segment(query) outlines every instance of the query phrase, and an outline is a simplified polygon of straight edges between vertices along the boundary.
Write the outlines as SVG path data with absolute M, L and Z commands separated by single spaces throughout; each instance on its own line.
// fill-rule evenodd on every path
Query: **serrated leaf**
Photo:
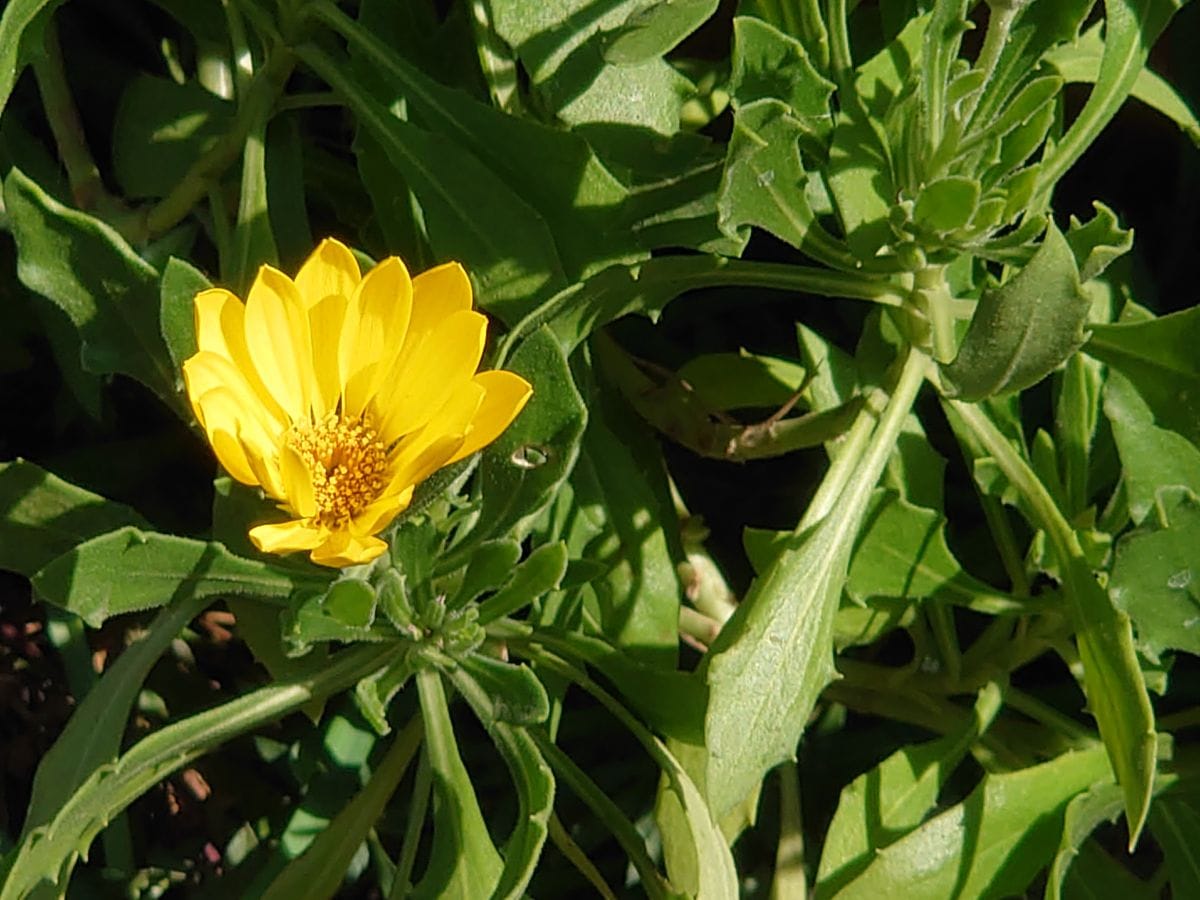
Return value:
M 48 563 L 82 542 L 125 525 L 145 528 L 148 524 L 135 510 L 76 486 L 30 462 L 20 459 L 0 464 L 0 539 L 0 568 L 31 576 Z
M 1186 310 L 1151 320 L 1092 325 L 1092 336 L 1084 348 L 1089 355 L 1116 369 L 1129 379 L 1150 408 L 1159 427 L 1168 428 L 1186 437 L 1194 444 L 1200 445 L 1200 356 L 1195 352 L 1200 343 L 1200 306 Z
M 1131 518 L 1139 526 L 1157 509 L 1161 515 L 1182 497 L 1200 500 L 1200 449 L 1176 432 L 1156 426 L 1151 409 L 1128 380 L 1116 371 L 1110 371 L 1104 389 L 1104 413 L 1111 424 L 1122 468 Z
M 82 339 L 84 369 L 100 374 L 119 373 L 131 376 L 151 388 L 174 409 L 181 410 L 175 390 L 175 372 L 158 327 L 159 274 L 142 260 L 112 228 L 91 216 L 61 205 L 15 168 L 4 181 L 4 201 L 9 225 L 18 247 L 18 276 L 24 285 L 52 301 L 68 315 Z
M 891 177 L 892 165 L 888 143 L 880 125 L 859 111 L 841 111 L 837 116 L 830 146 L 826 180 L 849 247 L 856 257 L 863 261 L 872 259 L 893 238 L 888 216 L 897 193 Z
M 1040 381 L 1083 344 L 1090 301 L 1081 289 L 1074 257 L 1062 233 L 1050 222 L 1040 247 L 1026 266 L 997 289 L 984 292 L 954 361 L 940 368 L 951 395 L 968 401 L 1024 389 Z
M 733 20 L 733 47 L 731 67 L 730 91 L 737 105 L 745 105 L 761 99 L 773 98 L 784 102 L 804 133 L 821 148 L 827 140 L 834 124 L 829 100 L 836 86 L 818 73 L 813 66 L 803 45 L 797 40 L 758 18 L 739 16 Z
M 1112 261 L 1128 252 L 1133 246 L 1133 230 L 1120 228 L 1115 214 L 1100 201 L 1092 201 L 1096 215 L 1084 225 L 1072 215 L 1066 239 L 1078 263 L 1081 282 L 1086 282 L 1102 273 Z
M 1169 514 L 1169 521 L 1161 523 L 1158 528 L 1134 531 L 1119 540 L 1108 589 L 1114 604 L 1134 620 L 1139 638 L 1155 652 L 1173 648 L 1200 655 L 1200 570 L 1196 550 L 1200 540 L 1200 507 L 1194 500 L 1178 504 Z
M 1047 763 L 1005 775 L 987 775 L 967 799 L 926 822 L 880 852 L 862 872 L 833 896 L 842 900 L 883 896 L 903 884 L 906 898 L 936 900 L 950 896 L 976 897 L 1020 895 L 1051 855 L 1067 802 L 1074 796 L 1107 776 L 1107 763 L 1101 747 L 1085 751 L 1068 752 Z
M 851 563 L 846 588 L 851 597 L 861 602 L 872 596 L 915 598 L 939 597 L 960 602 L 981 594 L 995 593 L 988 586 L 966 573 L 950 551 L 945 539 L 945 517 L 932 510 L 913 504 L 890 491 L 877 490 L 867 514 Z
M 781 100 L 763 99 L 743 106 L 736 110 L 718 202 L 720 228 L 732 237 L 748 224 L 761 227 L 797 248 L 801 248 L 815 219 L 805 195 L 806 174 L 802 166 L 797 141 L 806 130 Z
M 549 700 L 545 688 L 531 668 L 524 664 L 516 665 L 479 653 L 472 653 L 460 662 L 462 668 L 489 698 L 489 715 L 493 718 L 484 721 L 485 728 L 499 722 L 515 725 L 530 725 L 543 723 L 550 714 Z
M 981 692 L 969 724 L 961 730 L 930 742 L 903 747 L 843 789 L 833 820 L 827 830 L 817 880 L 821 893 L 831 895 L 854 880 L 873 860 L 878 853 L 920 825 L 934 808 L 943 785 L 982 733 L 987 730 L 1001 705 L 1000 692 L 993 684 Z
M 130 525 L 86 541 L 44 566 L 32 579 L 35 590 L 44 599 L 81 616 L 91 627 L 99 627 L 109 616 L 163 606 L 173 599 L 188 597 L 212 597 L 232 594 L 273 598 L 288 598 L 299 586 L 312 585 L 293 572 L 232 555 L 221 544 L 143 531 Z
M 666 135 L 678 131 L 681 99 L 689 84 L 658 56 L 625 65 L 615 65 L 604 60 L 604 32 L 622 26 L 632 10 L 645 5 L 627 0 L 598 8 L 587 0 L 551 0 L 533 5 L 520 0 L 497 0 L 490 5 L 496 32 L 516 51 L 547 107 L 571 125 L 603 122 L 645 127 Z

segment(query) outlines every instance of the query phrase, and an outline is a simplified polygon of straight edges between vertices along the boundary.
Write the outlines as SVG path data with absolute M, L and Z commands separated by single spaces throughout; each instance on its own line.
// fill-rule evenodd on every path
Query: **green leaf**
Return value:
M 734 900 L 739 896 L 737 871 L 727 841 L 705 801 L 704 796 L 675 756 L 658 740 L 654 739 L 659 751 L 655 755 L 664 772 L 655 813 L 662 834 L 663 852 L 672 886 L 682 891 L 684 896 L 701 900 Z
M 871 597 L 934 598 L 963 602 L 979 595 L 995 593 L 990 587 L 967 574 L 950 551 L 945 539 L 945 517 L 931 510 L 911 503 L 891 491 L 877 490 L 858 539 L 850 567 L 846 590 L 855 600 L 862 602 Z
M 290 656 L 300 656 L 308 653 L 314 644 L 330 641 L 384 640 L 393 637 L 388 631 L 374 628 L 377 608 L 376 594 L 368 583 L 354 578 L 346 578 L 335 582 L 326 589 L 301 599 L 297 598 L 284 611 L 282 618 L 282 634 Z
M 237 217 L 229 245 L 229 255 L 221 260 L 223 280 L 237 287 L 237 292 L 245 296 L 262 264 L 278 266 L 278 252 L 269 214 L 266 173 L 266 117 L 253 125 L 247 135 L 242 157 L 242 170 Z
M 746 225 L 761 227 L 795 247 L 802 248 L 816 219 L 805 196 L 807 177 L 800 159 L 798 141 L 805 129 L 786 104 L 776 99 L 762 99 L 742 106 L 736 110 L 718 201 L 719 224 L 723 232 L 735 238 Z
M 782 101 L 788 106 L 791 116 L 817 145 L 823 147 L 831 133 L 833 121 L 829 100 L 836 86 L 820 75 L 812 65 L 803 44 L 758 18 L 739 16 L 733 22 L 734 33 L 730 91 L 737 105 L 742 106 L 757 100 L 771 98 Z
M 490 703 L 490 714 L 493 722 L 503 722 L 515 725 L 531 725 L 543 723 L 550 714 L 549 700 L 544 687 L 531 668 L 525 665 L 516 665 L 479 653 L 472 653 L 460 662 L 461 667 L 488 696 Z
M 1102 373 L 1100 364 L 1081 354 L 1075 354 L 1067 360 L 1059 387 L 1055 415 L 1055 443 L 1058 449 L 1067 503 L 1066 513 L 1069 519 L 1082 511 L 1088 506 L 1090 462 L 1099 420 L 1101 401 Z
M 415 720 L 396 737 L 363 789 L 349 801 L 298 857 L 294 858 L 280 871 L 261 895 L 264 900 L 288 900 L 299 897 L 333 897 L 337 892 L 354 857 L 377 823 L 420 745 L 422 733 L 420 720 Z
M 764 574 L 756 580 L 705 656 L 700 670 L 710 693 L 705 725 L 705 787 L 709 805 L 716 817 L 723 817 L 755 789 L 764 773 L 783 760 L 790 759 L 817 697 L 833 677 L 832 644 L 833 619 L 839 604 L 858 518 L 840 507 L 802 538 L 793 538 Z M 777 689 L 787 683 L 788 691 Z
M 1077 863 L 1068 870 L 1063 888 L 1063 895 L 1070 900 L 1081 898 L 1088 900 L 1157 900 L 1163 892 L 1149 882 L 1141 880 L 1106 851 L 1094 838 L 1084 843 L 1080 850 Z M 1051 900 L 1052 895 L 1046 893 L 1047 900 Z
M 510 324 L 565 284 L 565 278 L 546 222 L 513 190 L 466 149 L 443 136 L 426 131 L 387 112 L 365 88 L 345 72 L 347 65 L 308 45 L 297 52 L 322 77 L 343 95 L 362 126 L 369 131 L 407 186 L 420 201 L 431 242 L 439 259 L 465 260 L 474 279 L 480 304 Z M 376 203 L 407 202 L 407 192 L 399 200 L 375 198 Z
M 548 823 L 553 811 L 555 784 L 553 775 L 534 740 L 524 728 L 513 727 L 505 721 L 492 695 L 471 677 L 470 670 L 458 669 L 452 676 L 454 685 L 466 699 L 489 733 L 505 760 L 517 789 L 519 808 L 516 825 L 506 844 L 504 866 L 491 897 L 507 900 L 520 900 L 534 873 L 548 832 Z
M 1179 504 L 1169 514 L 1169 519 L 1158 528 L 1137 530 L 1118 541 L 1109 587 L 1109 594 L 1115 606 L 1129 615 L 1136 625 L 1138 637 L 1155 652 L 1171 648 L 1200 655 L 1200 567 L 1197 563 L 1196 549 L 1200 540 L 1200 506 L 1192 501 Z
M 935 232 L 949 232 L 963 227 L 971 220 L 980 197 L 980 185 L 977 179 L 965 176 L 952 175 L 937 179 L 923 188 L 917 198 L 914 210 L 914 218 L 918 224 Z
M 1104 49 L 1095 83 L 1084 106 L 1061 139 L 1046 154 L 1040 170 L 1039 191 L 1048 192 L 1058 180 L 1082 155 L 1123 104 L 1144 68 L 1151 48 L 1176 11 L 1182 6 L 1183 0 L 1106 0 Z
M 635 63 L 616 65 L 604 60 L 605 32 L 622 27 L 630 17 L 631 2 L 614 3 L 598 8 L 588 0 L 551 0 L 533 5 L 520 0 L 495 0 L 490 6 L 496 31 L 516 52 L 550 112 L 572 125 L 600 122 L 646 127 L 665 135 L 678 131 L 681 99 L 691 86 L 667 62 L 656 56 Z M 641 8 L 659 6 L 648 3 Z
M 181 371 L 183 361 L 196 353 L 197 349 L 194 321 L 194 298 L 197 293 L 210 287 L 210 282 L 202 273 L 186 261 L 171 256 L 163 270 L 160 288 L 160 332 L 166 345 L 174 368 L 177 372 Z M 177 376 L 176 384 L 182 390 L 182 378 Z
M 1045 55 L 1045 60 L 1057 70 L 1066 82 L 1094 84 L 1099 78 L 1104 48 L 1101 24 L 1097 23 L 1072 44 L 1057 47 Z M 1194 143 L 1200 144 L 1200 122 L 1187 103 L 1169 83 L 1147 67 L 1138 72 L 1131 90 L 1131 95 L 1175 122 Z
M 520 539 L 528 532 L 536 516 L 553 498 L 575 463 L 588 413 L 575 386 L 562 349 L 549 330 L 543 327 L 522 342 L 506 364 L 506 368 L 524 376 L 533 386 L 533 396 L 517 420 L 483 452 L 480 469 L 483 497 L 480 519 L 473 534 L 479 540 L 512 533 Z
M 169 79 L 140 73 L 128 82 L 119 101 L 113 123 L 113 170 L 124 195 L 130 198 L 157 198 L 165 196 L 180 181 L 196 159 L 212 146 L 231 127 L 235 110 L 232 103 L 213 94 L 194 81 L 181 84 Z
M 0 568 L 31 576 L 48 563 L 86 540 L 125 525 L 141 527 L 148 525 L 136 511 L 71 484 L 31 462 L 19 459 L 0 466 Z
M 754 354 L 743 349 L 736 353 L 712 353 L 693 357 L 678 370 L 676 375 L 679 380 L 686 383 L 708 410 L 721 411 L 757 407 L 779 407 L 790 401 L 794 394 L 806 384 L 807 370 L 797 363 L 783 358 Z
M 1200 449 L 1176 432 L 1156 426 L 1152 411 L 1130 381 L 1116 371 L 1111 371 L 1104 388 L 1104 412 L 1111 424 L 1121 462 L 1130 514 L 1135 524 L 1140 525 L 1157 509 L 1160 520 L 1172 504 L 1185 497 L 1200 501 Z
M 18 248 L 18 277 L 28 288 L 48 298 L 68 315 L 83 340 L 83 363 L 86 370 L 100 374 L 119 373 L 129 375 L 151 388 L 173 408 L 180 409 L 175 391 L 175 372 L 158 328 L 159 274 L 142 260 L 114 230 L 97 219 L 59 204 L 16 168 L 4 180 L 4 201 L 9 223 Z
M 161 780 L 227 740 L 282 717 L 304 705 L 346 689 L 388 662 L 395 648 L 358 647 L 338 654 L 322 671 L 301 678 L 274 684 L 169 725 L 140 741 L 112 765 L 98 769 L 74 792 L 47 825 L 32 830 L 6 859 L 9 868 L 0 886 L 0 900 L 26 900 L 42 881 L 57 882 L 64 890 L 79 854 L 85 853 L 97 834 L 115 816 Z
M 1053 3 L 1038 2 L 1026 4 L 1018 13 L 976 111 L 975 121 L 988 122 L 1004 110 L 1012 94 L 1036 69 L 1047 50 L 1057 44 L 1075 41 L 1082 24 L 1095 4 L 1095 0 L 1059 0 Z
M 84 542 L 50 562 L 33 576 L 33 585 L 41 597 L 82 617 L 91 627 L 99 627 L 109 616 L 163 606 L 178 598 L 226 596 L 230 594 L 287 599 L 297 587 L 312 583 L 300 580 L 298 574 L 232 555 L 221 544 L 142 531 L 129 525 Z
M 23 838 L 53 818 L 73 794 L 99 769 L 112 763 L 118 756 L 122 738 L 128 726 L 129 714 L 147 676 L 158 659 L 183 628 L 204 609 L 207 599 L 201 596 L 183 597 L 162 611 L 138 640 L 125 649 L 73 712 L 64 729 L 39 764 L 33 780 L 32 793 L 22 832 Z
M 1094 864 L 1092 854 L 1087 851 L 1087 840 L 1101 824 L 1114 822 L 1123 809 L 1123 797 L 1119 786 L 1111 782 L 1100 782 L 1072 799 L 1067 805 L 1060 844 L 1047 878 L 1045 900 L 1060 900 L 1065 886 L 1067 897 L 1080 896 L 1080 892 L 1070 890 L 1073 875 L 1087 875 Z M 1155 785 L 1155 794 L 1161 792 L 1174 779 L 1160 776 Z M 1161 809 L 1164 799 L 1157 799 L 1149 823 L 1154 827 L 1157 812 Z M 1118 885 L 1126 889 L 1128 880 L 1139 884 L 1123 867 L 1118 866 L 1128 877 Z M 1127 891 L 1118 890 L 1113 897 L 1137 896 Z
M 437 82 L 394 51 L 403 25 L 390 3 L 370 0 L 362 5 L 358 26 L 343 23 L 357 59 L 377 77 L 379 99 L 387 106 L 403 102 L 417 125 L 448 139 L 475 157 L 544 220 L 568 280 L 575 281 L 612 262 L 627 261 L 639 254 L 625 222 L 624 205 L 630 194 L 578 135 L 525 118 L 511 115 Z
M 1150 408 L 1159 427 L 1168 428 L 1183 435 L 1195 444 L 1200 445 L 1200 356 L 1195 352 L 1200 343 L 1200 308 L 1194 307 L 1162 317 L 1143 321 L 1092 325 L 1092 335 L 1084 349 L 1091 356 L 1116 369 L 1129 379 Z
M 287 654 L 291 648 L 283 641 L 284 615 L 286 611 L 275 605 L 250 597 L 228 596 L 224 601 L 235 619 L 235 635 L 244 642 L 256 661 L 264 667 L 273 680 L 280 681 L 315 673 L 328 664 L 329 653 L 327 646 L 318 646 L 305 656 L 297 658 Z M 315 724 L 320 720 L 323 704 L 306 707 L 304 711 Z
M 951 896 L 974 897 L 1020 895 L 1053 853 L 1055 837 L 1060 833 L 1065 806 L 1074 796 L 1107 776 L 1107 763 L 1101 747 L 1086 751 L 1066 753 L 1049 762 L 1010 774 L 988 775 L 963 803 L 955 805 L 883 849 L 857 877 L 832 896 L 842 900 L 884 896 L 902 884 L 906 898 L 937 900 Z
M 826 179 L 850 250 L 861 261 L 873 259 L 879 250 L 893 240 L 888 216 L 897 193 L 891 177 L 892 165 L 890 148 L 879 124 L 857 110 L 839 112 L 832 137 Z
M 63 0 L 13 0 L 6 5 L 0 18 L 0 113 L 6 107 L 14 85 L 24 66 L 30 62 L 34 55 L 42 52 L 39 44 L 44 24 Z
M 1084 686 L 1089 710 L 1096 721 L 1114 773 L 1123 791 L 1131 847 L 1135 844 L 1145 821 L 1157 768 L 1155 718 L 1147 691 L 1145 678 L 1137 657 L 1129 617 L 1118 610 L 1095 578 L 1087 561 L 1078 554 L 1062 562 L 1062 587 L 1071 607 L 1078 649 L 1084 672 Z
M 462 578 L 447 605 L 451 609 L 457 609 L 475 600 L 484 593 L 493 591 L 510 579 L 521 556 L 521 547 L 517 541 L 505 538 L 485 541 L 472 551 L 472 555 Z
M 558 588 L 567 569 L 567 547 L 561 541 L 541 546 L 529 555 L 512 573 L 501 589 L 481 603 L 479 609 L 479 621 L 483 624 L 507 615 L 534 602 L 543 595 Z
M 719 0 L 677 0 L 669 4 L 645 3 L 633 11 L 621 26 L 606 33 L 604 57 L 610 63 L 625 65 L 641 63 L 669 52 L 704 23 L 717 9 Z
M 1086 282 L 1102 273 L 1112 261 L 1128 252 L 1133 246 L 1133 233 L 1131 229 L 1121 229 L 1117 223 L 1116 215 L 1106 206 L 1098 201 L 1092 201 L 1096 214 L 1087 224 L 1082 224 L 1072 215 L 1066 239 L 1075 257 L 1079 270 L 1081 282 Z
M 602 633 L 634 655 L 667 669 L 675 669 L 677 659 L 679 610 L 682 593 L 675 565 L 684 558 L 682 548 L 672 536 L 678 534 L 666 471 L 655 439 L 597 374 L 589 377 L 581 362 L 581 383 L 586 384 L 589 417 L 578 461 L 571 477 L 576 507 L 591 535 L 580 555 L 609 567 L 604 577 L 592 581 L 586 591 L 595 595 L 594 610 Z
M 434 776 L 434 828 L 432 852 L 425 874 L 411 893 L 414 898 L 458 897 L 462 898 L 489 897 L 496 888 L 503 869 L 502 860 L 491 840 L 468 773 L 459 754 L 440 675 L 435 670 L 427 669 L 416 674 L 425 726 L 427 753 Z
M 1156 803 L 1151 816 L 1151 826 L 1164 855 L 1170 878 L 1171 895 L 1175 897 L 1186 897 L 1194 895 L 1200 890 L 1200 850 L 1197 846 L 1196 835 L 1200 833 L 1200 807 L 1190 798 L 1170 796 L 1162 798 Z
M 836 813 L 826 833 L 817 880 L 822 895 L 832 896 L 862 873 L 880 852 L 920 825 L 935 807 L 942 787 L 972 746 L 987 729 L 1001 706 L 1000 692 L 993 684 L 980 693 L 973 717 L 964 729 L 933 741 L 901 748 L 871 770 L 858 777 L 842 790 Z
M 1041 245 L 1024 268 L 998 288 L 984 292 L 954 361 L 940 368 L 950 394 L 968 400 L 1020 390 L 1037 383 L 1070 356 L 1085 340 L 1084 328 L 1091 303 L 1080 288 L 1079 275 L 1071 249 L 1059 230 L 1050 222 Z

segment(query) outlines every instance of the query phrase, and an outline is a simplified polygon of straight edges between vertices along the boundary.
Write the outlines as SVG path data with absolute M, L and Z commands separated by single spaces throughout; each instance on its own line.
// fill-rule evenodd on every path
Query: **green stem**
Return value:
M 420 756 L 400 854 L 394 872 L 388 900 L 401 900 L 409 895 L 412 889 L 411 878 L 424 825 L 433 783 L 432 769 L 427 752 L 423 751 Z
M 935 360 L 941 363 L 949 363 L 957 353 L 956 319 L 954 299 L 945 277 L 945 266 L 936 265 L 927 267 L 914 274 L 914 299 L 927 317 L 932 332 L 933 354 Z
M 301 708 L 308 702 L 338 693 L 375 671 L 403 650 L 395 644 L 354 647 L 336 655 L 327 667 L 316 674 L 277 683 L 168 726 L 144 738 L 108 768 L 96 772 L 66 802 L 46 828 L 32 831 L 13 852 L 12 866 L 0 889 L 0 900 L 26 898 L 43 877 L 52 874 L 65 886 L 78 853 L 85 851 L 104 824 L 160 780 L 228 740 Z
M 557 815 L 552 812 L 548 821 L 548 837 L 553 844 L 593 887 L 604 900 L 618 900 L 600 872 L 566 830 Z
M 32 66 L 46 116 L 61 160 L 66 171 L 73 199 L 80 209 L 110 211 L 111 207 L 119 206 L 120 202 L 109 194 L 90 151 L 79 115 L 68 86 L 55 17 L 49 16 L 45 24 L 42 53 L 32 55 Z
M 1011 2 L 1011 0 L 989 0 L 990 13 L 984 42 L 974 67 L 985 74 L 978 88 L 965 101 L 961 120 L 964 128 L 971 119 L 994 73 L 1002 52 L 1008 41 L 1013 23 L 1024 2 Z
M 602 789 L 565 753 L 538 728 L 530 728 L 528 732 L 547 761 L 562 780 L 589 808 L 604 824 L 620 844 L 640 878 L 643 887 L 651 900 L 665 900 L 674 895 L 665 879 L 647 852 L 644 841 L 634 825 Z
M 170 193 L 145 213 L 141 228 L 143 239 L 164 233 L 186 217 L 195 205 L 214 188 L 222 175 L 241 155 L 252 129 L 266 118 L 281 92 L 295 64 L 295 59 L 289 51 L 279 49 L 271 55 L 249 84 L 231 129 L 196 160 Z
M 1033 720 L 1062 734 L 1073 741 L 1082 744 L 1094 744 L 1099 740 L 1096 735 L 1072 719 L 1033 696 L 1010 686 L 1005 692 L 1005 701 L 1009 706 Z
M 843 492 L 847 484 L 859 469 L 859 462 L 869 442 L 879 415 L 879 405 L 883 402 L 871 395 L 845 435 L 831 451 L 836 453 L 813 498 L 810 502 L 797 528 L 801 533 L 827 516 Z
M 789 761 L 778 767 L 776 771 L 779 779 L 780 805 L 780 833 L 775 856 L 775 867 L 769 900 L 805 900 L 807 888 L 804 866 L 804 844 L 803 825 L 800 802 L 800 786 L 798 768 L 795 762 Z
M 840 91 L 849 93 L 851 85 L 852 59 L 848 30 L 848 15 L 846 0 L 828 0 L 827 12 L 826 16 L 829 32 L 832 72 Z

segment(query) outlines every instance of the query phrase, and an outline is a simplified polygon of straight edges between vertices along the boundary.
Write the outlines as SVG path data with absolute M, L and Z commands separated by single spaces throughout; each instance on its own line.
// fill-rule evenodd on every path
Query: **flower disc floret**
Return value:
M 264 552 L 308 551 L 314 562 L 337 567 L 368 562 L 387 548 L 377 536 L 411 502 L 414 486 L 438 469 L 471 455 L 496 438 L 515 418 L 532 393 L 527 381 L 504 370 L 477 372 L 486 336 L 486 318 L 472 309 L 471 285 L 461 265 L 448 263 L 411 278 L 399 258 L 386 258 L 363 276 L 351 251 L 329 238 L 319 245 L 293 279 L 269 266 L 262 267 L 244 301 L 219 287 L 201 292 L 194 298 L 198 352 L 184 363 L 184 377 L 191 405 L 223 467 L 239 482 L 260 486 L 289 518 L 252 527 L 249 537 Z

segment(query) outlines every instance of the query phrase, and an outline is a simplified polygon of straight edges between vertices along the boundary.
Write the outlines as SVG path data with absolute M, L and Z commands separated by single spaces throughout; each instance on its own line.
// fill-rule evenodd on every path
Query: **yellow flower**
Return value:
M 182 365 L 191 404 L 221 465 L 240 483 L 260 486 L 291 518 L 251 528 L 250 539 L 265 553 L 309 552 L 314 563 L 339 567 L 367 562 L 384 552 L 387 544 L 375 536 L 410 504 L 415 485 L 440 468 L 462 459 L 491 442 L 511 423 L 531 395 L 531 385 L 515 374 L 501 370 L 476 373 L 485 343 L 487 318 L 472 309 L 471 284 L 459 263 L 447 263 L 412 278 L 399 258 L 388 257 L 363 276 L 351 252 L 337 240 L 325 239 L 302 266 L 294 281 L 272 267 L 262 266 L 244 302 L 225 289 L 204 290 L 194 298 L 198 352 Z

